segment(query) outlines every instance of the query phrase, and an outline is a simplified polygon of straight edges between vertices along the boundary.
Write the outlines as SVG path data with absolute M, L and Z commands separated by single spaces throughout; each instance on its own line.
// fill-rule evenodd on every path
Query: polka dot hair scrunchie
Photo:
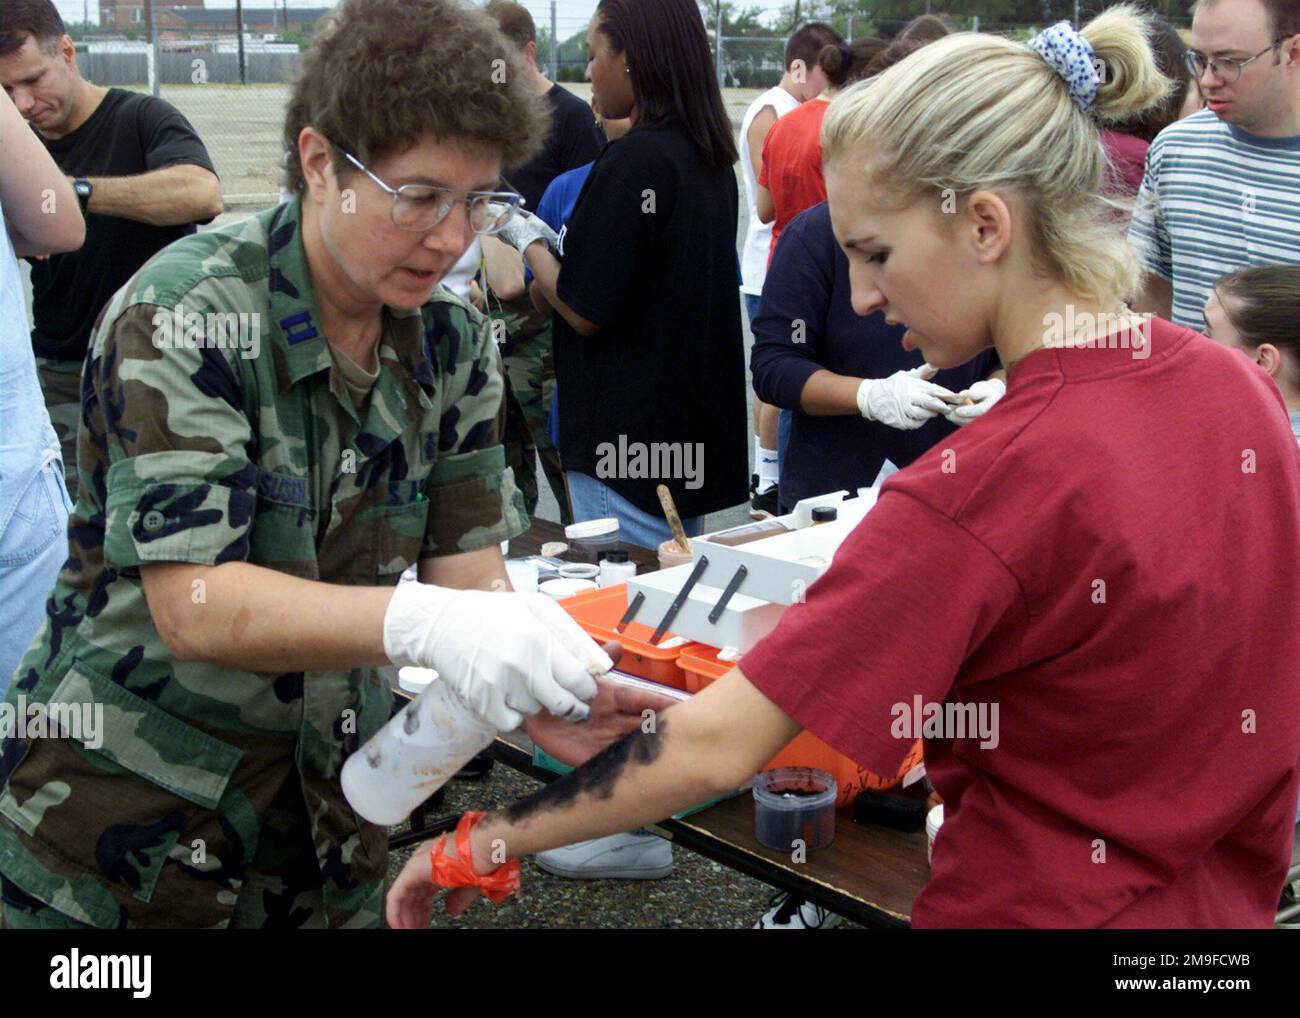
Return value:
M 1068 21 L 1063 20 L 1030 38 L 1028 43 L 1065 81 L 1072 99 L 1080 109 L 1086 112 L 1094 103 L 1101 77 L 1097 70 L 1095 53 L 1090 43 L 1072 27 Z

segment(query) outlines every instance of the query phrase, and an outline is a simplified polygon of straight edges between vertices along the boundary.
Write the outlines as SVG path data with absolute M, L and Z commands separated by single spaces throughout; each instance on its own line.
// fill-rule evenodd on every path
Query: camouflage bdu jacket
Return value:
M 307 809 L 330 925 L 341 925 L 383 885 L 387 834 L 353 814 L 338 785 L 341 763 L 388 719 L 392 695 L 374 670 L 265 674 L 173 659 L 152 623 L 138 568 L 149 563 L 246 561 L 308 579 L 354 585 L 392 585 L 416 558 L 482 549 L 523 531 L 527 519 L 501 448 L 497 421 L 503 390 L 498 354 L 478 312 L 440 289 L 420 311 L 385 313 L 378 382 L 359 417 L 320 332 L 301 239 L 296 199 L 237 224 L 182 239 L 151 260 L 111 301 L 97 324 L 84 372 L 79 461 L 81 496 L 69 524 L 69 556 L 48 605 L 46 623 L 16 672 L 8 702 L 103 705 L 100 738 L 6 738 L 0 750 L 0 874 L 60 912 L 93 926 L 222 926 L 229 920 L 268 805 L 295 769 Z M 238 337 L 215 346 L 207 314 L 248 313 Z M 203 315 L 204 343 L 177 336 L 178 315 Z

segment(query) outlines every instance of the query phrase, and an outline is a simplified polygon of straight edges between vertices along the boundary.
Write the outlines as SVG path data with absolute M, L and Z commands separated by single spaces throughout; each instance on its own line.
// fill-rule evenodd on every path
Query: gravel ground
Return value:
M 750 927 L 767 909 L 775 889 L 679 847 L 674 847 L 674 870 L 668 878 L 645 881 L 611 880 L 576 881 L 551 876 L 528 859 L 522 860 L 522 898 L 511 898 L 497 907 L 480 898 L 463 917 L 452 918 L 436 909 L 430 928 L 492 929 L 497 928 L 567 929 L 688 928 L 732 929 Z M 498 763 L 484 779 L 472 782 L 454 781 L 448 786 L 446 802 L 439 814 L 448 814 L 467 809 L 492 809 L 532 793 L 541 783 Z M 414 849 L 410 848 L 391 853 L 389 875 L 390 883 Z M 860 928 L 846 922 L 841 928 Z

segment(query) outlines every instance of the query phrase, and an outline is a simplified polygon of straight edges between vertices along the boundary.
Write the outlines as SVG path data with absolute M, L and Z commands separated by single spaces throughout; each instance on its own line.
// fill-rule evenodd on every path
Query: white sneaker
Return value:
M 573 879 L 655 879 L 665 877 L 672 871 L 672 849 L 669 842 L 651 833 L 631 832 L 585 841 L 536 854 L 533 859 L 542 869 L 557 876 Z
M 832 929 L 842 924 L 842 917 L 819 906 L 786 893 L 782 893 L 773 898 L 771 904 L 774 906 L 755 923 L 753 929 Z

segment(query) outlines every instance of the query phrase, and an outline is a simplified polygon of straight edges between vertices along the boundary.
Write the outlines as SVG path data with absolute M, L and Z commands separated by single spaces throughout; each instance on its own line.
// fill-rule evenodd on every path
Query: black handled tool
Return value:
M 702 555 L 697 561 L 694 568 L 651 637 L 650 644 L 657 645 L 688 598 L 690 592 L 708 565 L 708 558 Z
M 741 565 L 728 583 L 718 601 L 708 615 L 709 624 L 716 624 L 725 609 L 727 604 L 747 575 L 747 566 Z
M 616 626 L 616 632 L 623 632 L 635 617 L 645 599 L 645 595 L 643 591 L 638 591 L 631 601 L 627 610 Z

